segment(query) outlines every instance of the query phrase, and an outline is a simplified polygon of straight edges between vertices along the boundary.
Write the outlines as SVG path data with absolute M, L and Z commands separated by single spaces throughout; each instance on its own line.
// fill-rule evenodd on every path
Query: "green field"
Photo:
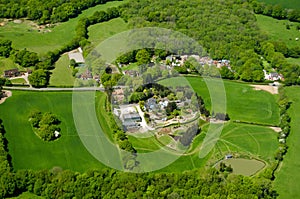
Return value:
M 290 64 L 295 64 L 300 65 L 300 58 L 296 59 L 297 58 L 287 58 L 288 62 L 292 63 Z
M 273 130 L 267 127 L 243 124 L 231 123 L 227 123 L 224 127 L 220 136 L 217 140 L 216 144 L 210 153 L 203 158 L 199 158 L 199 155 L 203 140 L 207 134 L 207 128 L 204 128 L 202 132 L 196 137 L 190 149 L 186 151 L 186 153 L 172 164 L 161 170 L 162 171 L 182 171 L 190 169 L 200 168 L 206 165 L 214 165 L 216 161 L 221 159 L 228 154 L 237 154 L 238 156 L 256 158 L 261 159 L 270 164 L 273 160 L 273 156 L 277 148 L 278 148 L 277 135 Z M 134 137 L 130 136 L 130 140 L 138 152 L 145 153 L 150 151 L 157 150 L 162 146 L 162 143 L 157 141 L 154 137 L 138 139 Z M 221 124 L 212 124 L 211 128 L 219 128 Z M 245 168 L 245 172 L 247 172 L 252 168 Z
M 223 157 L 229 153 L 236 153 L 265 160 L 266 161 L 271 163 L 275 151 L 278 147 L 277 135 L 271 128 L 253 125 L 240 124 L 234 123 L 227 123 L 224 127 L 221 135 L 217 143 L 213 153 L 214 159 L 218 159 Z M 221 124 L 212 124 L 217 127 Z
M 87 92 L 86 95 L 80 94 L 79 101 L 72 101 L 72 92 L 28 92 L 14 91 L 13 96 L 0 106 L 1 118 L 3 119 L 7 134 L 7 138 L 9 142 L 9 151 L 13 158 L 13 165 L 16 170 L 28 168 L 36 169 L 49 168 L 57 166 L 78 171 L 83 171 L 90 168 L 103 168 L 104 166 L 95 159 L 87 150 L 83 145 L 89 144 L 88 150 L 97 156 L 103 152 L 97 147 L 104 147 L 99 143 L 93 143 L 95 139 L 99 139 L 99 131 L 93 131 L 99 123 L 105 133 L 113 141 L 112 134 L 110 127 L 110 120 L 105 109 L 105 104 L 106 96 L 98 91 L 94 97 Z M 221 134 L 217 141 L 215 146 L 210 153 L 203 158 L 199 158 L 200 149 L 204 139 L 212 131 L 208 131 L 207 125 L 203 127 L 202 133 L 194 139 L 196 140 L 191 147 L 186 153 L 173 163 L 160 171 L 182 171 L 197 168 L 202 168 L 206 165 L 212 165 L 227 154 L 232 153 L 262 159 L 268 163 L 272 162 L 274 153 L 278 146 L 277 135 L 268 127 L 246 124 L 229 122 L 225 124 Z M 279 117 L 277 107 L 275 103 L 275 97 L 268 93 L 261 91 L 254 91 L 249 85 L 225 81 L 225 88 L 227 92 L 227 102 L 228 112 L 233 120 L 241 120 L 249 122 L 269 124 L 272 125 L 278 123 Z M 34 134 L 28 121 L 28 115 L 30 111 L 35 109 L 43 111 L 50 111 L 57 115 L 62 122 L 62 136 L 59 140 L 52 143 L 46 143 L 41 140 Z M 168 137 L 162 138 L 158 141 L 154 137 L 139 139 L 129 135 L 129 139 L 139 152 L 144 153 L 159 150 L 165 141 Z M 200 95 L 201 94 L 208 105 L 210 102 L 207 88 L 200 78 L 194 77 L 186 78 Z M 90 124 L 84 127 L 79 136 L 76 131 L 78 122 L 75 129 L 72 112 L 75 106 L 77 111 L 87 110 L 88 115 L 80 114 L 76 121 L 83 124 Z M 91 110 L 96 108 L 97 120 L 90 118 Z M 213 129 L 220 128 L 220 124 L 212 124 L 209 126 Z M 91 106 L 92 99 L 96 101 L 95 106 Z M 176 154 L 176 150 L 170 149 L 170 152 Z M 218 80 L 213 79 L 211 84 Z M 174 82 L 181 83 L 174 79 L 173 84 Z
M 300 87 L 289 87 L 285 89 L 288 96 L 292 103 L 291 107 L 289 111 L 291 118 L 291 132 L 287 140 L 288 151 L 283 161 L 276 174 L 275 183 L 275 187 L 279 194 L 279 198 L 285 199 L 286 198 L 298 198 L 300 194 L 299 184 L 300 178 L 299 168 L 300 164 L 300 158 L 299 154 L 300 148 L 300 132 L 299 134 L 300 125 L 299 121 L 300 115 Z
M 228 159 L 221 162 L 223 162 L 227 165 L 231 165 L 231 166 L 233 169 L 233 174 L 250 176 L 253 175 L 263 168 L 266 165 L 262 162 L 254 159 L 248 160 L 250 159 L 235 158 L 231 158 L 233 159 Z
M 271 125 L 278 125 L 279 121 L 279 114 L 278 107 L 276 103 L 277 97 L 267 92 L 263 91 L 257 91 L 255 90 L 247 84 L 243 84 L 225 80 L 223 80 L 224 83 L 226 95 L 226 102 L 227 112 L 232 120 L 238 120 L 248 122 Z M 220 93 L 222 93 L 222 87 L 217 87 L 222 80 L 214 79 L 207 80 L 207 82 L 213 89 L 209 90 L 204 80 L 198 77 L 179 77 L 172 79 L 168 79 L 161 81 L 162 84 L 169 86 L 186 85 L 188 81 L 193 88 L 199 95 L 203 97 L 205 104 L 208 109 L 211 109 L 210 92 L 215 94 L 216 96 Z M 213 105 L 218 109 L 218 107 L 223 105 L 222 102 L 215 101 L 217 102 Z
M 72 75 L 72 71 L 69 67 L 69 63 L 70 63 L 68 55 L 64 54 L 55 64 L 55 69 L 51 71 L 52 75 L 51 73 L 50 83 L 50 86 L 68 86 L 72 87 L 74 84 L 75 79 Z
M 92 156 L 88 152 L 83 146 L 74 126 L 72 111 L 72 92 L 29 92 L 13 91 L 13 97 L 7 99 L 0 107 L 1 118 L 3 119 L 6 131 L 6 136 L 8 140 L 9 153 L 12 157 L 13 166 L 15 170 L 24 169 L 50 169 L 56 166 L 66 169 L 71 169 L 77 171 L 85 171 L 94 168 L 101 168 L 105 167 Z M 49 143 L 43 141 L 35 135 L 28 120 L 28 114 L 33 110 L 39 110 L 44 112 L 49 111 L 57 115 L 62 122 L 61 125 L 61 134 L 62 136 L 59 140 Z
M 256 15 L 258 27 L 262 30 L 261 31 L 269 36 L 271 40 L 278 41 L 282 41 L 286 43 L 288 47 L 300 46 L 300 41 L 296 41 L 295 39 L 300 37 L 300 31 L 296 30 L 297 25 L 299 25 L 300 23 L 292 22 L 287 21 L 289 20 L 278 20 L 271 17 L 266 16 L 262 15 Z M 286 24 L 290 24 L 290 28 L 289 30 L 286 28 Z
M 114 7 L 118 6 L 124 3 L 124 1 L 116 1 L 112 2 L 109 2 L 105 4 L 96 6 L 88 9 L 82 12 L 78 17 L 71 19 L 67 22 L 61 23 L 50 29 L 52 32 L 45 33 L 41 33 L 32 26 L 30 21 L 26 21 L 20 24 L 15 24 L 14 22 L 10 22 L 5 26 L 0 28 L 0 38 L 9 39 L 13 41 L 13 46 L 18 49 L 26 48 L 29 50 L 39 53 L 45 53 L 49 51 L 52 51 L 61 47 L 71 41 L 75 35 L 75 28 L 80 18 L 85 17 L 91 16 L 95 11 L 106 10 L 107 8 Z
M 0 60 L 0 75 L 2 75 L 5 70 L 13 69 L 16 68 L 20 68 L 19 66 L 14 63 L 12 59 L 8 58 L 5 58 L 1 57 Z
M 99 44 L 99 43 L 115 34 L 125 31 L 128 29 L 127 25 L 123 19 L 121 18 L 115 18 L 117 19 L 113 19 L 107 22 L 100 23 L 89 27 L 88 29 L 89 33 L 89 41 L 91 41 L 93 47 L 94 46 L 95 46 Z
M 11 84 L 26 84 L 26 82 L 24 78 L 18 78 L 17 79 L 9 80 L 13 83 Z
M 300 9 L 300 4 L 299 0 L 260 0 L 258 1 L 263 2 L 269 4 L 276 5 L 274 4 L 279 4 L 286 8 L 296 9 Z

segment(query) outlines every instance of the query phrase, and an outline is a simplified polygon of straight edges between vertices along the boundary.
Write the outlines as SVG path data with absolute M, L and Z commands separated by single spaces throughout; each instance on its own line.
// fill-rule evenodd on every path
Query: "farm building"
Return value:
M 126 122 L 132 121 L 135 122 L 141 122 L 142 120 L 141 116 L 137 113 L 130 113 L 128 114 L 124 114 L 123 117 L 123 121 Z

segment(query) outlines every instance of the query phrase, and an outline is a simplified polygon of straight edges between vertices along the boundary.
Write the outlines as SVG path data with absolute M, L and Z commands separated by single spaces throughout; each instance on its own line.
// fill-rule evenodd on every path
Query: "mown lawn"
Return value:
M 26 82 L 24 78 L 18 78 L 17 79 L 9 80 L 13 83 L 11 84 L 26 84 Z
M 282 41 L 286 43 L 288 47 L 300 46 L 300 41 L 296 41 L 295 39 L 300 37 L 300 31 L 296 29 L 297 25 L 300 25 L 300 23 L 292 22 L 287 21 L 289 20 L 278 20 L 271 17 L 266 16 L 262 15 L 256 15 L 257 23 L 262 32 L 267 34 L 270 38 L 271 39 L 275 41 Z M 290 25 L 290 29 L 287 29 L 286 26 L 288 24 Z
M 299 198 L 300 192 L 299 186 L 300 176 L 299 170 L 300 164 L 300 158 L 299 154 L 300 148 L 300 132 L 299 134 L 300 125 L 299 121 L 300 115 L 300 87 L 289 87 L 285 89 L 285 90 L 289 98 L 292 103 L 291 107 L 289 111 L 291 118 L 291 132 L 287 140 L 288 151 L 283 161 L 281 166 L 277 172 L 275 176 L 276 176 L 275 181 L 275 188 L 279 194 L 279 198 L 283 199 L 288 198 Z
M 50 86 L 68 86 L 72 87 L 74 84 L 75 79 L 72 75 L 72 71 L 70 67 L 69 66 L 70 61 L 69 60 L 68 55 L 64 54 L 55 64 L 55 69 L 51 71 Z
M 109 2 L 105 4 L 96 6 L 88 9 L 84 11 L 76 18 L 71 19 L 67 22 L 61 23 L 50 29 L 52 32 L 44 33 L 39 32 L 31 26 L 30 22 L 26 21 L 20 24 L 16 24 L 10 21 L 6 26 L 0 28 L 0 38 L 5 39 L 9 39 L 13 41 L 13 46 L 18 49 L 26 48 L 29 50 L 42 54 L 59 48 L 71 41 L 75 35 L 75 28 L 80 18 L 91 16 L 95 11 L 106 10 L 107 8 L 114 7 L 118 6 L 124 3 L 124 1 L 116 1 L 112 2 Z
M 5 126 L 8 143 L 9 152 L 12 157 L 13 168 L 16 170 L 23 169 L 50 169 L 56 166 L 66 169 L 71 169 L 77 171 L 86 171 L 87 169 L 98 168 L 103 168 L 104 166 L 92 156 L 88 152 L 83 145 L 76 131 L 73 119 L 72 110 L 72 92 L 35 92 L 13 91 L 13 96 L 0 105 L 0 117 L 3 121 Z M 57 115 L 61 122 L 61 133 L 62 137 L 56 141 L 48 143 L 43 141 L 35 135 L 28 120 L 28 115 L 33 110 L 39 110 L 43 112 L 49 111 Z

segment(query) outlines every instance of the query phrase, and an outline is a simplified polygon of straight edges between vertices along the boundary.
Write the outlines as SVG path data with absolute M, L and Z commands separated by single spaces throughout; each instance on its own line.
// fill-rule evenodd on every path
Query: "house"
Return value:
M 265 78 L 265 80 L 270 80 L 275 81 L 280 80 L 284 80 L 283 76 L 282 75 L 277 73 L 278 72 L 271 72 L 268 74 L 266 70 L 263 70 Z
M 122 72 L 124 73 L 122 74 L 127 75 L 131 77 L 135 77 L 139 76 L 139 75 L 138 71 L 132 70 L 126 70 Z
M 87 70 L 78 77 L 84 80 L 88 80 L 93 78 L 91 71 Z
M 164 101 L 160 101 L 159 104 L 161 107 L 161 109 L 163 109 L 167 107 L 168 105 L 168 101 L 166 100 Z
M 4 73 L 4 77 L 6 77 L 6 78 L 19 76 L 20 74 L 19 70 L 16 68 L 15 69 L 5 70 Z
M 150 111 L 154 110 L 158 108 L 157 100 L 153 98 L 149 98 L 151 99 L 148 99 L 145 105 L 148 110 Z

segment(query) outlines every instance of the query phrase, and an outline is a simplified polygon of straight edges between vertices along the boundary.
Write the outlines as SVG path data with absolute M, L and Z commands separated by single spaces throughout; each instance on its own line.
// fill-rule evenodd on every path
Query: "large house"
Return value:
M 19 76 L 20 74 L 19 70 L 16 68 L 15 69 L 5 70 L 4 73 L 4 77 L 8 78 L 13 77 Z

